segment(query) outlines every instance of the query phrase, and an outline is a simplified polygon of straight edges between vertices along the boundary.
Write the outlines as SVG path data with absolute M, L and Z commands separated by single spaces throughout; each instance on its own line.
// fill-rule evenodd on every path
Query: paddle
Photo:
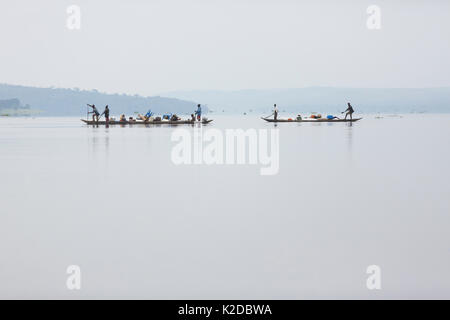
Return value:
M 274 115 L 274 113 L 272 113 L 272 114 L 266 117 L 263 118 L 266 119 Z

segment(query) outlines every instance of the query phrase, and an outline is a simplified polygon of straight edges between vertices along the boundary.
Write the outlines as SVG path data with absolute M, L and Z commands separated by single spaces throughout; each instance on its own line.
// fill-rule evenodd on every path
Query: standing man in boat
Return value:
M 201 106 L 202 105 L 198 104 L 197 109 L 195 112 L 196 116 L 197 116 L 197 120 L 200 121 L 201 121 L 201 115 L 202 109 L 201 111 Z
M 274 104 L 274 111 L 273 113 L 275 122 L 277 119 L 278 113 L 278 109 L 276 104 Z
M 103 115 L 105 115 L 106 124 L 110 123 L 109 122 L 109 108 L 107 104 L 102 114 L 101 113 L 101 117 Z
M 346 120 L 348 115 L 350 115 L 350 120 L 352 120 L 352 115 L 354 112 L 354 110 L 350 103 L 348 103 L 348 108 L 343 112 L 341 113 L 346 113 L 345 116 L 345 120 Z
M 92 108 L 92 111 L 91 111 L 87 113 L 92 113 L 92 120 L 98 122 L 99 118 L 99 114 L 100 115 L 94 103 L 93 105 L 87 104 L 88 106 Z

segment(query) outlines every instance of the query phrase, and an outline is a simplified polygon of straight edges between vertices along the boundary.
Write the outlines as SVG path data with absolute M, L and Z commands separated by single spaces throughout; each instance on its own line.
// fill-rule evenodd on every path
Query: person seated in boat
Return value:
M 340 119 L 336 116 L 332 115 L 327 115 L 327 120 L 331 120 Z
M 145 114 L 145 118 L 146 120 L 144 121 L 148 121 L 154 114 L 151 110 L 147 110 L 149 111 Z
M 170 113 L 168 114 L 164 114 L 162 117 L 163 120 L 170 120 L 172 116 L 172 114 Z
M 109 113 L 110 115 L 109 107 L 107 104 L 102 114 L 101 113 L 101 117 L 103 115 L 105 115 L 105 118 L 106 122 L 109 122 Z
M 136 121 L 131 115 L 128 120 L 130 122 L 135 122 Z
M 175 114 L 173 114 L 170 119 L 170 121 L 177 121 L 182 119 Z
M 202 109 L 201 111 L 201 106 L 202 105 L 198 104 L 197 109 L 195 112 L 196 117 L 197 115 L 197 120 L 200 121 L 201 119 Z
M 191 119 L 189 119 L 193 122 L 195 122 L 195 115 L 193 114 L 191 114 Z
M 123 114 L 122 114 L 119 119 L 120 122 L 126 122 L 126 116 Z
M 100 113 L 98 111 L 94 103 L 93 105 L 87 104 L 88 106 L 92 108 L 92 111 L 88 112 L 90 115 L 92 112 L 92 121 L 94 121 L 98 122 Z
M 153 113 L 150 109 L 145 115 L 138 114 L 138 118 L 143 121 L 148 122 L 146 121 L 151 121 L 152 119 Z
M 348 108 L 344 111 L 341 113 L 346 113 L 345 116 L 345 120 L 346 120 L 348 115 L 350 116 L 350 120 L 352 120 L 352 115 L 354 112 L 354 110 L 350 103 L 348 103 Z
M 296 120 L 302 120 L 302 117 L 299 113 L 296 118 Z

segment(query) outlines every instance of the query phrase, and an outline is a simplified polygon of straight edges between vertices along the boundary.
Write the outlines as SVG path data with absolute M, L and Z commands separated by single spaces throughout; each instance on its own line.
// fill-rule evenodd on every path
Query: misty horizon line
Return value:
M 436 89 L 450 89 L 450 86 L 434 86 L 412 87 L 366 87 L 344 86 L 314 85 L 301 87 L 255 88 L 231 89 L 176 89 L 148 95 L 136 93 L 101 91 L 95 88 L 66 87 L 48 86 L 43 86 L 19 84 L 12 83 L 0 82 L 0 85 L 28 88 L 44 89 L 67 90 L 91 92 L 96 92 L 101 94 L 112 95 L 138 96 L 143 98 L 158 97 L 164 97 L 165 94 L 203 92 L 221 92 L 228 93 L 232 92 L 267 91 L 280 91 L 287 90 L 310 89 L 343 89 L 350 90 L 354 89 L 373 90 L 413 90 Z

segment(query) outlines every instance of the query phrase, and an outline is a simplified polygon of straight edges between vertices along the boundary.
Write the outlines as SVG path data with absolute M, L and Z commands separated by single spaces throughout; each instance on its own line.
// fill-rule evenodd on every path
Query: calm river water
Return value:
M 237 116 L 210 116 L 216 120 L 202 129 L 203 135 L 212 128 L 224 133 L 226 129 L 277 129 L 279 138 L 279 168 L 275 175 L 261 175 L 261 164 L 222 165 L 218 164 L 176 165 L 170 158 L 175 144 L 171 138 L 177 127 L 88 127 L 75 118 L 0 118 L 0 298 L 126 298 L 211 299 L 394 298 L 450 298 L 450 115 L 411 114 L 398 116 L 365 115 L 363 120 L 352 125 L 345 123 L 283 123 L 276 125 L 264 122 L 257 115 Z M 381 290 L 368 290 L 366 268 L 374 264 L 381 268 Z M 68 265 L 81 267 L 81 290 L 67 290 Z M 196 129 L 188 125 L 182 127 L 191 133 Z

